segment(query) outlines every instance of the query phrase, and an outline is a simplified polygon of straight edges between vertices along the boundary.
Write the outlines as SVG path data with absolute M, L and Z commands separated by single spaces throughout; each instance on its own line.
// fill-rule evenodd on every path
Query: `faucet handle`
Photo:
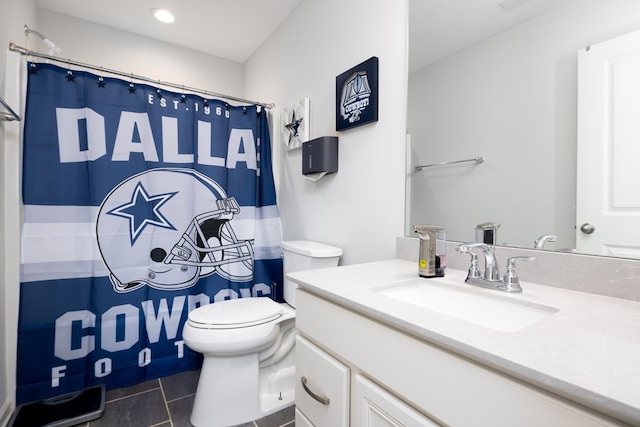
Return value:
M 511 269 L 515 268 L 516 261 L 532 261 L 536 259 L 536 257 L 534 256 L 517 256 L 515 257 L 511 257 L 507 259 L 507 269 Z
M 505 285 L 505 289 L 509 292 L 521 292 L 522 289 L 519 283 L 519 279 L 516 272 L 515 267 L 517 261 L 532 261 L 536 259 L 536 257 L 530 256 L 517 256 L 515 257 L 508 258 L 507 263 L 507 269 L 502 280 Z
M 469 281 L 469 279 L 482 277 L 482 274 L 478 266 L 478 259 L 477 254 L 474 253 L 469 250 L 465 252 L 461 251 L 458 252 L 470 254 L 471 259 L 471 263 L 468 272 L 467 276 L 466 281 Z
M 456 249 L 457 252 L 470 255 L 471 261 L 466 280 L 464 280 L 468 283 L 469 279 L 480 278 L 482 277 L 482 273 L 478 265 L 478 258 L 476 253 L 472 252 L 472 249 L 481 246 L 487 246 L 483 243 L 472 242 L 470 243 L 463 243 L 459 245 Z

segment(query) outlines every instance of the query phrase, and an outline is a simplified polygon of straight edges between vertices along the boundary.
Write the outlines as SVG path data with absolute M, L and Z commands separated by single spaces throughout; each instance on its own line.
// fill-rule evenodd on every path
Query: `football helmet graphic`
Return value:
M 228 198 L 222 187 L 213 180 L 191 169 L 163 168 L 149 170 L 126 179 L 111 190 L 100 206 L 96 224 L 98 247 L 109 272 L 114 289 L 118 292 L 128 292 L 146 285 L 163 290 L 183 289 L 193 286 L 198 279 L 215 273 L 224 278 L 234 281 L 247 281 L 253 278 L 253 249 L 251 240 L 238 240 L 230 222 L 241 210 L 235 198 Z

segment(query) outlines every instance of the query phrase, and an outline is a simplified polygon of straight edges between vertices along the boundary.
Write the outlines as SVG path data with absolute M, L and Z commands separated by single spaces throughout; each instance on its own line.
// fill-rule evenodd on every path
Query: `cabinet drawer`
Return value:
M 296 406 L 315 427 L 349 427 L 349 387 L 350 373 L 349 368 L 344 365 L 322 350 L 304 338 L 298 335 L 296 339 L 296 381 L 295 398 Z

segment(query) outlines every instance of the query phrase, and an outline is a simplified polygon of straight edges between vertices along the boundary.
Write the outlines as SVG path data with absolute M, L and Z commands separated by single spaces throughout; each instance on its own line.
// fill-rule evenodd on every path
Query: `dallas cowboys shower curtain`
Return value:
M 24 136 L 23 184 L 24 220 L 22 239 L 17 386 L 17 403 L 44 399 L 102 383 L 112 389 L 198 367 L 201 357 L 187 348 L 180 336 L 189 311 L 199 306 L 230 298 L 270 296 L 281 302 L 282 266 L 280 251 L 281 229 L 275 199 L 266 111 L 255 106 L 231 106 L 222 101 L 168 91 L 145 85 L 39 63 L 29 63 Z

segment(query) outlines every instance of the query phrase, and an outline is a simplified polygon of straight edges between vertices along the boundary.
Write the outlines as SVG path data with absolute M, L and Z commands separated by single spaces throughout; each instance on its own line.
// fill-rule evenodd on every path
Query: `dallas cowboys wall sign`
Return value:
M 336 77 L 336 130 L 340 131 L 372 122 L 378 121 L 378 57 L 371 57 L 371 58 L 356 66 Z

